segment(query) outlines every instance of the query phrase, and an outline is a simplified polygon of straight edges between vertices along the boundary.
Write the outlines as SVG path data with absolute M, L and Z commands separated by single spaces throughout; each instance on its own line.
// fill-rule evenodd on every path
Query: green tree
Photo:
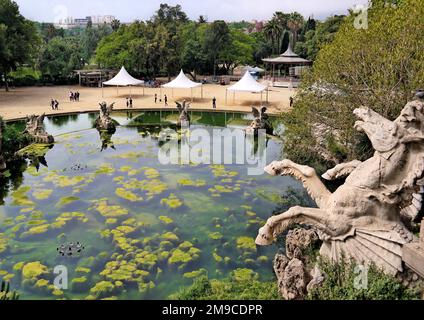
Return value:
M 65 80 L 69 79 L 72 75 L 73 70 L 82 68 L 83 62 L 83 51 L 80 45 L 78 38 L 70 37 L 65 38 L 59 37 L 54 37 L 49 43 L 45 45 L 42 51 L 39 64 L 42 72 L 45 75 L 56 81 Z
M 6 91 L 8 91 L 8 80 L 7 82 L 8 73 L 16 69 L 19 65 L 33 62 L 37 53 L 37 47 L 39 43 L 39 39 L 34 24 L 23 17 L 19 12 L 19 8 L 16 2 L 8 0 L 0 0 L 0 73 L 4 78 Z
M 113 21 L 112 19 L 111 26 L 111 27 L 113 31 L 117 31 L 121 25 L 121 23 L 118 19 L 114 19 Z
M 305 22 L 304 18 L 301 14 L 297 12 L 292 12 L 294 13 L 290 13 L 290 14 L 287 21 L 287 26 L 291 32 L 293 36 L 293 46 L 295 45 L 298 39 L 298 34 L 299 32 L 302 28 Z
M 219 53 L 218 59 L 223 65 L 224 69 L 227 74 L 232 73 L 235 68 L 240 65 L 253 63 L 253 56 L 255 43 L 255 39 L 251 36 L 237 29 L 231 29 L 230 34 L 230 38 L 228 43 Z
M 216 20 L 209 26 L 205 33 L 204 46 L 204 50 L 207 54 L 208 59 L 213 67 L 215 73 L 219 52 L 225 48 L 230 42 L 230 31 L 228 26 L 226 22 L 221 20 Z
M 309 24 L 305 24 L 305 27 L 303 31 L 302 40 L 296 43 L 295 52 L 303 57 L 314 61 L 316 57 L 321 48 L 327 44 L 331 43 L 333 41 L 334 37 L 342 24 L 346 16 L 340 15 L 336 15 L 328 18 L 324 21 L 316 24 L 314 29 L 310 29 L 306 27 Z
M 374 0 L 368 14 L 368 29 L 355 29 L 354 24 L 355 14 L 347 17 L 331 43 L 323 47 L 318 55 L 311 72 L 305 76 L 302 85 L 295 102 L 293 111 L 285 115 L 283 121 L 286 127 L 285 136 L 285 152 L 292 159 L 300 162 L 311 163 L 317 158 L 317 126 L 327 131 L 325 136 L 320 135 L 327 143 L 320 143 L 323 150 L 337 160 L 365 159 L 370 155 L 371 149 L 364 135 L 360 134 L 353 129 L 355 118 L 352 113 L 355 108 L 365 105 L 370 107 L 382 115 L 390 119 L 395 119 L 408 100 L 413 98 L 413 91 L 424 86 L 424 43 L 421 38 L 424 32 L 422 0 L 404 0 L 395 7 L 389 6 L 382 0 Z

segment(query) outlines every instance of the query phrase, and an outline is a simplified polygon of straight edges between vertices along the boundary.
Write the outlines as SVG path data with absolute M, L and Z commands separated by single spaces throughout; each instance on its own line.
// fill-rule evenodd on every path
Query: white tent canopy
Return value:
M 175 79 L 168 83 L 163 85 L 164 88 L 186 89 L 189 89 L 197 87 L 202 85 L 203 84 L 194 82 L 187 78 L 182 69 L 179 74 Z
M 139 85 L 144 84 L 144 81 L 140 80 L 137 79 L 131 76 L 126 70 L 124 66 L 122 66 L 122 67 L 116 76 L 110 80 L 102 83 L 102 98 L 103 96 L 103 87 L 104 85 L 111 86 L 116 86 L 117 88 L 117 94 L 119 94 L 118 87 L 121 86 L 130 86 L 130 96 L 132 95 L 131 90 L 131 86 L 135 86 Z M 144 86 L 143 88 L 143 96 L 144 94 Z
M 173 80 L 168 83 L 161 86 L 161 87 L 165 88 L 176 89 L 191 89 L 191 94 L 193 100 L 193 98 L 192 89 L 197 87 L 202 86 L 202 83 L 197 83 L 192 81 L 184 74 L 183 70 L 181 70 L 178 76 Z M 201 94 L 203 99 L 203 89 Z M 162 97 L 162 92 L 161 95 Z
M 252 92 L 257 93 L 261 92 L 261 102 L 262 100 L 262 91 L 267 90 L 267 86 L 264 85 L 257 82 L 252 76 L 249 71 L 246 71 L 245 75 L 236 83 L 228 88 L 227 87 L 227 91 L 232 91 L 235 95 L 235 91 Z M 227 93 L 226 95 L 226 101 L 227 99 Z
M 126 70 L 124 66 L 123 65 L 121 69 L 119 72 L 115 77 L 108 81 L 102 83 L 105 85 L 116 86 L 126 86 L 139 85 L 144 83 L 144 81 L 140 80 L 137 79 L 131 76 Z

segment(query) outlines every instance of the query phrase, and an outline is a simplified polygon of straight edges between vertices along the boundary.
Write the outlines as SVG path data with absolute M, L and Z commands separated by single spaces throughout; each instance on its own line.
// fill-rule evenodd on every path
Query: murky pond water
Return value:
M 258 228 L 284 201 L 284 195 L 289 188 L 300 190 L 300 185 L 289 177 L 274 178 L 265 174 L 253 176 L 247 174 L 247 165 L 241 164 L 161 164 L 158 160 L 158 149 L 167 143 L 159 141 L 157 134 L 164 126 L 171 125 L 177 114 L 169 112 L 116 113 L 112 116 L 121 124 L 114 135 L 102 143 L 98 131 L 91 127 L 97 114 L 87 114 L 54 117 L 45 120 L 47 131 L 55 136 L 56 143 L 44 157 L 10 170 L 8 178 L 2 180 L 3 204 L 0 208 L 0 277 L 10 280 L 12 287 L 20 292 L 22 299 L 75 299 L 116 297 L 120 299 L 165 299 L 180 287 L 191 284 L 194 278 L 206 273 L 210 278 L 224 278 L 237 268 L 247 268 L 259 273 L 262 280 L 272 279 L 272 259 L 277 247 L 257 247 L 254 243 Z M 226 127 L 231 128 L 237 137 L 244 139 L 243 127 L 250 122 L 248 116 L 229 113 L 193 113 L 191 129 L 203 129 L 212 134 L 213 130 Z M 266 162 L 282 158 L 282 145 L 278 139 L 270 139 L 263 151 L 252 148 L 253 152 L 266 152 Z M 85 248 L 76 256 L 63 256 L 57 252 L 57 247 L 68 242 L 80 242 Z M 54 267 L 64 265 L 68 273 L 68 289 L 58 290 L 53 287 L 54 278 L 62 271 Z M 235 157 L 240 150 L 235 144 L 231 151 Z

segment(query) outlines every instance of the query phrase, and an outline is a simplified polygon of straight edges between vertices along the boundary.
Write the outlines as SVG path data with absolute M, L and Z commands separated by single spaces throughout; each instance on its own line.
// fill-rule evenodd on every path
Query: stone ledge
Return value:
M 415 243 L 411 243 L 403 245 L 402 254 L 402 259 L 408 267 L 418 274 L 424 278 L 424 242 L 417 242 Z

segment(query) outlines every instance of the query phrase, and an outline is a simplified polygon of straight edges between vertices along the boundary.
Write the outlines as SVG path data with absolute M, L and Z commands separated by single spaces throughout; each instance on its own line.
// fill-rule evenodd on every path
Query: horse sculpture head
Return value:
M 394 149 L 399 143 L 405 143 L 422 140 L 424 139 L 423 134 L 424 125 L 423 102 L 417 101 L 412 101 L 407 104 L 401 112 L 400 116 L 395 121 L 390 121 L 369 108 L 364 107 L 355 109 L 353 113 L 359 120 L 355 122 L 355 130 L 366 133 L 372 144 L 374 149 L 381 153 L 387 152 Z

